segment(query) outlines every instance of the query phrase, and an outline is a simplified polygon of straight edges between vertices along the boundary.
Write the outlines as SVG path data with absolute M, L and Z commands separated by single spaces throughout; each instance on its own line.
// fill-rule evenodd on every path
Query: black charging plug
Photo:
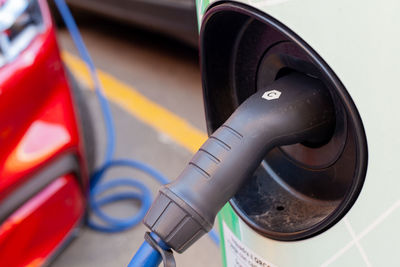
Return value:
M 321 81 L 300 73 L 292 73 L 279 79 L 263 90 L 259 91 L 242 103 L 224 124 L 208 138 L 177 179 L 171 183 L 161 188 L 158 195 L 144 219 L 144 224 L 174 250 L 181 253 L 211 229 L 217 213 L 225 204 L 240 188 L 247 178 L 251 177 L 268 151 L 277 146 L 286 145 L 303 142 L 310 143 L 323 143 L 331 137 L 335 124 L 334 108 L 329 92 L 324 86 Z

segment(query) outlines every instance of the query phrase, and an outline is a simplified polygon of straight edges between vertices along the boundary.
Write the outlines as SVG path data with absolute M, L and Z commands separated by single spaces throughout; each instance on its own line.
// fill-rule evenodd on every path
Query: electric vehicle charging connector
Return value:
M 268 151 L 277 146 L 287 145 L 296 143 L 321 144 L 329 140 L 335 125 L 335 116 L 334 109 L 330 94 L 321 81 L 300 73 L 292 73 L 279 79 L 263 90 L 259 91 L 242 103 L 239 107 L 222 126 L 209 137 L 176 180 L 169 184 L 162 187 L 143 221 L 145 225 L 175 251 L 181 253 L 211 229 L 218 211 L 232 198 L 242 185 L 254 172 Z

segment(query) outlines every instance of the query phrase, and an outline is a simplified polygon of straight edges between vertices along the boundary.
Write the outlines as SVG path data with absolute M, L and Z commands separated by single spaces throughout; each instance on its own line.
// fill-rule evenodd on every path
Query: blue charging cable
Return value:
M 81 57 L 86 64 L 90 72 L 91 77 L 94 83 L 95 92 L 98 98 L 105 124 L 107 140 L 106 141 L 106 151 L 103 163 L 100 168 L 93 173 L 90 182 L 90 192 L 89 201 L 91 212 L 99 218 L 103 223 L 99 223 L 90 218 L 87 221 L 88 226 L 96 230 L 104 232 L 119 232 L 130 228 L 141 222 L 152 202 L 152 197 L 151 192 L 146 185 L 136 179 L 128 178 L 118 178 L 104 182 L 101 181 L 107 171 L 111 168 L 117 166 L 124 166 L 139 170 L 147 174 L 161 184 L 165 184 L 170 181 L 162 174 L 150 166 L 141 162 L 130 159 L 113 159 L 115 150 L 115 130 L 114 123 L 109 104 L 104 94 L 93 62 L 83 41 L 77 26 L 69 9 L 64 0 L 54 0 L 59 11 Z M 135 199 L 141 201 L 141 207 L 139 211 L 131 217 L 125 218 L 119 218 L 106 214 L 100 207 L 110 203 L 127 199 Z M 153 263 L 162 261 L 157 251 L 150 249 L 152 247 L 145 241 L 140 249 L 143 260 L 147 254 L 147 257 Z M 135 188 L 135 191 L 127 191 L 100 197 L 100 195 L 106 191 L 121 186 Z M 219 238 L 216 232 L 213 230 L 209 232 L 210 238 L 219 246 Z M 156 266 L 149 262 L 149 265 L 131 265 L 136 256 L 128 266 Z

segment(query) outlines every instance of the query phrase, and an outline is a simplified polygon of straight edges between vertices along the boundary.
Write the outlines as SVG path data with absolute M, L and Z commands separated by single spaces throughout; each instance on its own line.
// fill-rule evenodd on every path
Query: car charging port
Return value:
M 237 107 L 253 94 L 280 79 L 295 72 L 311 77 L 323 83 L 333 102 L 335 117 L 335 121 L 329 134 L 324 135 L 324 139 L 313 139 L 294 144 L 276 147 L 267 153 L 253 176 L 230 201 L 231 207 L 248 226 L 265 236 L 274 239 L 286 241 L 304 239 L 323 232 L 342 218 L 351 207 L 359 194 L 364 181 L 367 164 L 367 156 L 366 139 L 362 123 L 355 105 L 341 82 L 321 57 L 304 41 L 289 29 L 276 20 L 245 5 L 234 3 L 223 3 L 209 9 L 204 18 L 201 30 L 200 47 L 206 115 L 209 133 L 213 132 L 234 112 Z

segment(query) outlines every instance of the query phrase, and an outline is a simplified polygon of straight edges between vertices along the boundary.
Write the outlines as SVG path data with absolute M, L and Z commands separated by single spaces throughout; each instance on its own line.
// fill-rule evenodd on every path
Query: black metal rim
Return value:
M 265 236 L 276 240 L 289 241 L 301 240 L 315 236 L 327 230 L 338 222 L 348 212 L 355 202 L 361 190 L 366 175 L 368 158 L 367 142 L 361 118 L 352 99 L 343 85 L 328 65 L 311 47 L 296 34 L 277 20 L 266 14 L 250 6 L 240 3 L 232 2 L 219 1 L 210 6 L 204 17 L 202 22 L 200 42 L 200 49 L 204 48 L 203 38 L 205 29 L 207 24 L 213 16 L 219 13 L 228 11 L 246 15 L 261 22 L 268 24 L 283 34 L 290 40 L 296 44 L 306 52 L 316 66 L 321 69 L 326 77 L 337 90 L 339 96 L 343 102 L 349 119 L 353 121 L 356 139 L 357 149 L 357 159 L 355 173 L 349 190 L 344 198 L 334 212 L 333 212 L 320 222 L 308 229 L 302 231 L 291 233 L 280 233 L 267 231 L 256 224 L 243 213 L 231 199 L 230 203 L 232 207 L 242 220 L 253 229 Z M 205 62 L 201 61 L 202 70 Z M 203 85 L 204 81 L 205 77 L 203 77 Z

